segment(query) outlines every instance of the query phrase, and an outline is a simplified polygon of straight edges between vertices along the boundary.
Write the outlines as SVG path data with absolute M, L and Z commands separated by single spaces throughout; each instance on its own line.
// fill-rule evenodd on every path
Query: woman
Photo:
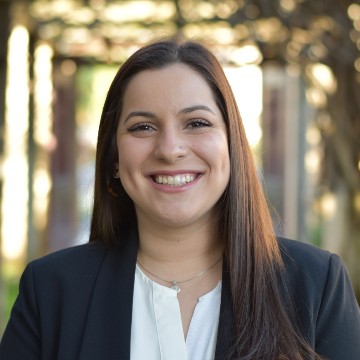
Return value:
M 97 148 L 94 205 L 89 244 L 61 251 L 32 262 L 25 271 L 20 284 L 20 291 L 0 348 L 0 359 L 292 359 L 315 359 L 354 360 L 360 358 L 360 319 L 359 310 L 346 271 L 337 256 L 301 243 L 276 238 L 234 97 L 219 63 L 209 51 L 197 43 L 168 40 L 145 46 L 130 57 L 119 70 L 109 90 L 101 118 Z

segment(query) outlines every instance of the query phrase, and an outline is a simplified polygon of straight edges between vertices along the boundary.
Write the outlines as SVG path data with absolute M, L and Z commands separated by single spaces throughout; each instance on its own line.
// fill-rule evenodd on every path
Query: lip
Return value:
M 174 193 L 183 192 L 190 189 L 198 183 L 204 174 L 204 171 L 184 170 L 176 170 L 172 171 L 166 170 L 148 173 L 147 177 L 153 188 L 157 189 L 156 190 L 168 193 Z M 171 176 L 182 175 L 189 174 L 196 176 L 194 180 L 188 183 L 174 186 L 175 185 L 160 184 L 154 181 L 156 176 Z
M 164 175 L 167 176 L 174 176 L 182 174 L 193 174 L 197 176 L 199 175 L 203 175 L 204 173 L 204 171 L 191 170 L 187 169 L 184 169 L 180 170 L 162 170 L 151 172 L 148 173 L 147 176 L 152 177 Z

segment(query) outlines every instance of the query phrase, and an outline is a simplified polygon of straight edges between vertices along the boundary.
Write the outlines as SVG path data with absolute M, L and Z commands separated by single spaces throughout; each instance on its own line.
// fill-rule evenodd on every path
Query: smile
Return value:
M 181 174 L 173 176 L 162 175 L 156 176 L 154 177 L 154 181 L 159 184 L 178 186 L 184 185 L 193 181 L 197 177 L 193 174 Z

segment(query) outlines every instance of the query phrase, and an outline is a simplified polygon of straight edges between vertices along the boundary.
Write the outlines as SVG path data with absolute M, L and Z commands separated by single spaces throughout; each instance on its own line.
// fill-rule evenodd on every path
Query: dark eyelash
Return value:
M 208 121 L 201 119 L 197 119 L 192 121 L 189 123 L 189 127 L 190 126 L 194 128 L 207 127 L 211 127 L 211 123 L 208 122 Z
M 148 130 L 153 129 L 152 125 L 148 124 L 144 123 L 146 124 L 139 124 L 135 125 L 128 129 L 129 132 L 144 131 L 150 131 Z

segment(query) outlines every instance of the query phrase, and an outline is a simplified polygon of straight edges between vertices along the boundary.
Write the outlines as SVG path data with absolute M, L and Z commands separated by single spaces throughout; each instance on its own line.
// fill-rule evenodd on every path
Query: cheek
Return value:
M 222 138 L 212 142 L 211 155 L 212 153 L 212 163 L 214 167 L 218 172 L 220 178 L 219 180 L 223 185 L 227 186 L 230 178 L 230 157 L 228 147 L 228 143 L 226 137 Z
M 222 182 L 225 186 L 225 188 L 228 184 L 230 179 L 230 160 L 229 155 L 227 150 L 226 148 L 226 152 L 224 151 L 222 164 L 220 172 L 222 177 L 221 183 Z
M 118 158 L 119 172 L 120 178 L 123 184 L 130 181 L 133 182 L 135 178 L 138 174 L 142 172 L 141 170 L 145 161 L 146 156 L 146 152 L 144 148 L 138 142 L 134 142 L 131 138 L 124 138 L 118 141 Z
M 209 162 L 214 166 L 220 170 L 224 171 L 224 175 L 230 171 L 230 160 L 229 155 L 228 144 L 227 139 L 225 135 L 219 136 L 212 136 L 207 139 L 205 143 L 196 145 L 199 150 L 207 157 Z
M 223 166 L 226 168 L 229 168 L 230 166 L 230 161 L 228 145 L 227 141 L 223 141 L 222 143 L 217 150 L 219 154 L 219 158 L 221 158 L 223 162 Z
M 126 152 L 120 152 L 119 150 L 119 170 L 120 178 L 124 176 L 128 176 L 129 172 L 131 172 L 135 167 L 136 162 L 136 158 L 135 154 L 130 154 Z
M 118 159 L 119 171 L 121 180 L 122 180 L 132 167 L 132 165 L 134 162 L 134 156 L 133 151 L 130 151 L 131 147 L 127 146 L 126 147 L 126 142 L 122 141 L 118 141 Z

